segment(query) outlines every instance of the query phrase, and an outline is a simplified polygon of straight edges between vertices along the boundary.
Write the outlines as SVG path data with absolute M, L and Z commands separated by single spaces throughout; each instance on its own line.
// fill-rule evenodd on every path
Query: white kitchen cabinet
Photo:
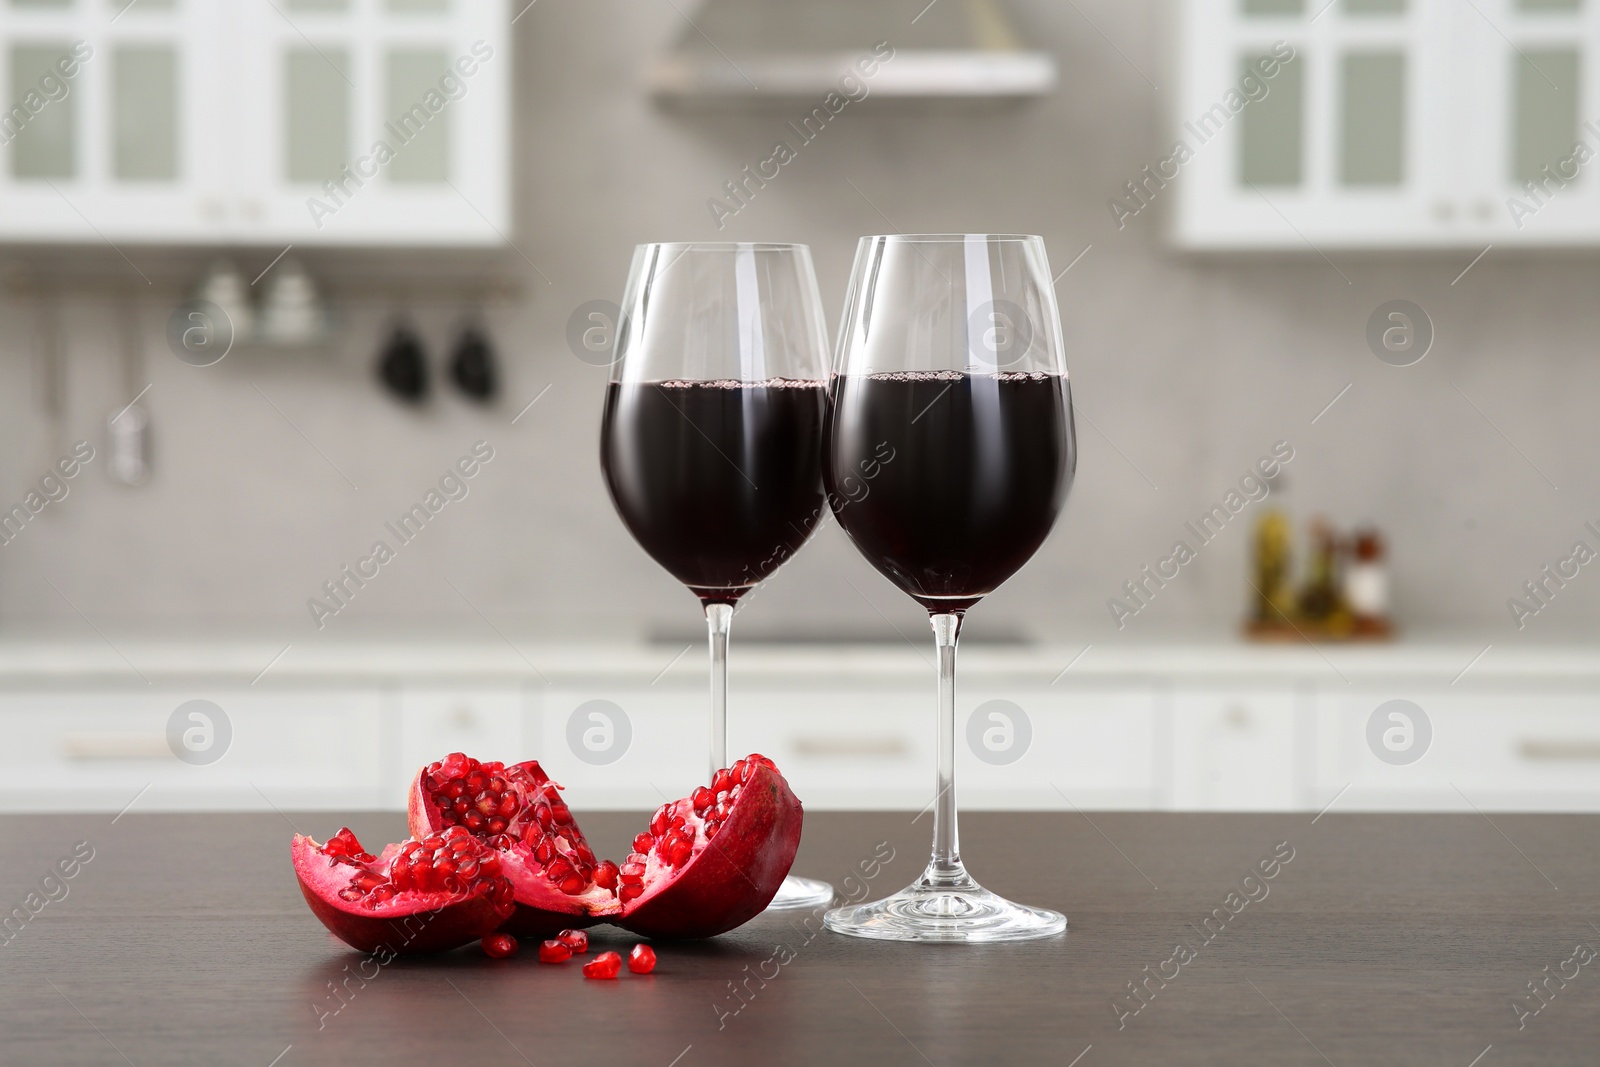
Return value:
M 370 808 L 394 805 L 383 789 L 386 767 L 393 759 L 377 691 L 308 687 L 292 691 L 201 685 L 190 688 L 148 687 L 86 691 L 0 694 L 0 733 L 11 756 L 0 782 L 0 805 L 7 810 L 120 810 L 131 804 L 133 811 L 209 808 L 272 810 Z M 212 732 L 203 740 L 223 747 L 221 757 L 203 765 L 176 759 L 166 740 L 169 720 L 178 708 L 195 699 L 209 701 L 222 711 L 203 726 Z
M 1541 167 L 1560 168 L 1579 141 L 1600 153 L 1600 132 L 1584 125 L 1600 116 L 1600 92 L 1590 72 L 1600 45 L 1600 4 L 1574 0 L 1188 0 L 1183 31 L 1181 91 L 1172 131 L 1193 150 L 1193 158 L 1176 168 L 1174 233 L 1179 245 L 1200 249 L 1387 247 L 1464 247 L 1600 243 L 1600 190 L 1587 165 L 1568 165 L 1567 176 L 1546 180 Z M 1273 76 L 1243 84 L 1248 63 L 1281 43 L 1294 51 Z M 1537 199 L 1523 188 L 1530 179 L 1546 183 Z M 1149 199 L 1166 192 L 1150 185 Z
M 1315 767 L 1316 791 L 1325 803 L 1347 788 L 1334 810 L 1544 810 L 1593 811 L 1600 807 L 1600 695 L 1569 690 L 1487 685 L 1468 687 L 1426 687 L 1370 688 L 1330 695 L 1318 707 Z M 1375 710 L 1392 699 L 1410 701 L 1426 716 L 1430 735 L 1419 759 L 1394 764 L 1379 758 L 1367 740 L 1367 725 Z
M 0 0 L 0 85 L 17 104 L 0 133 L 0 240 L 81 243 L 493 246 L 510 232 L 509 173 L 510 44 L 505 0 L 288 0 L 247 4 L 209 0 Z
M 1306 714 L 1311 697 L 1307 690 L 1284 687 L 1266 687 L 1181 687 L 1173 696 L 1171 807 L 1181 810 L 1275 811 L 1302 807 L 1308 740 L 1301 740 L 1310 724 Z
M 525 728 L 530 706 L 528 697 L 520 686 L 465 686 L 407 685 L 394 694 L 398 720 L 398 763 L 392 767 L 387 787 L 390 804 L 403 807 L 416 769 L 457 750 L 480 759 L 514 762 L 534 756 L 539 751 L 527 740 Z

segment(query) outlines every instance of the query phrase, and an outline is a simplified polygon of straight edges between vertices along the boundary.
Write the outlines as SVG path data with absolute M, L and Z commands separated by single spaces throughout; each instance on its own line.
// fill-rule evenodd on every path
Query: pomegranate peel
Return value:
M 303 894 L 312 911 L 335 936 L 364 953 L 385 950 L 395 955 L 450 950 L 492 934 L 515 910 L 513 891 L 495 851 L 463 831 L 391 844 L 376 856 L 366 851 L 347 827 L 325 843 L 297 834 L 291 844 L 291 859 Z
M 656 810 L 646 831 L 633 838 L 633 850 L 621 864 L 595 857 L 559 791 L 536 761 L 506 765 L 454 753 L 419 770 L 408 800 L 411 832 L 421 837 L 461 827 L 498 853 L 503 873 L 512 885 L 517 908 L 500 929 L 515 935 L 543 939 L 604 920 L 652 938 L 706 938 L 737 927 L 761 912 L 775 895 L 798 850 L 803 814 L 801 805 L 771 760 L 756 753 L 714 773 L 709 784 Z

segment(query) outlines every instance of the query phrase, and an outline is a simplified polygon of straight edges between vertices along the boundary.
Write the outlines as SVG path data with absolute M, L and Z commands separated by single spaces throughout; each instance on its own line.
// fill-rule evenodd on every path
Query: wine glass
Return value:
M 826 928 L 853 936 L 906 941 L 977 942 L 1032 939 L 1062 932 L 1067 920 L 1057 912 L 1015 904 L 981 887 L 966 871 L 959 853 L 955 783 L 955 655 L 963 614 L 1020 568 L 1045 541 L 1067 496 L 1076 466 L 1074 427 L 1059 319 L 1043 240 L 1036 236 L 955 234 L 869 236 L 859 242 L 830 384 L 823 466 L 830 502 L 842 528 L 868 561 L 930 613 L 938 660 L 937 770 L 931 859 L 920 879 L 884 900 L 827 911 Z M 867 487 L 853 496 L 839 490 L 850 483 Z
M 611 498 L 626 526 L 645 551 L 700 599 L 708 625 L 711 662 L 711 768 L 727 766 L 727 641 L 735 604 L 801 547 L 826 514 L 820 464 L 827 367 L 826 331 L 809 249 L 804 245 L 743 243 L 661 243 L 636 247 L 619 319 L 615 355 L 603 411 L 600 459 Z M 832 903 L 833 887 L 825 882 L 789 877 L 769 907 L 814 907 Z

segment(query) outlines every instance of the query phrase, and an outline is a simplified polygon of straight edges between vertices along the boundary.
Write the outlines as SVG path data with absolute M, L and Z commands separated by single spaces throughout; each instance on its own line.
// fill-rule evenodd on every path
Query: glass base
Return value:
M 827 906 L 833 903 L 835 893 L 831 885 L 822 881 L 792 876 L 786 876 L 773 900 L 768 904 L 768 910 L 807 909 Z
M 851 936 L 884 940 L 958 943 L 975 943 L 1030 940 L 1054 935 L 1065 931 L 1068 919 L 1058 912 L 1015 904 L 979 886 L 960 866 L 951 871 L 926 870 L 919 880 L 895 894 L 872 903 L 829 910 L 823 920 L 828 930 Z

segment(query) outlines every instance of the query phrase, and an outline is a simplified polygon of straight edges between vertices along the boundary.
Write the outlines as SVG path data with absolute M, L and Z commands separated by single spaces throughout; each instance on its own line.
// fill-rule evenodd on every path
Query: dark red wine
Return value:
M 614 504 L 633 536 L 656 561 L 706 602 L 732 602 L 771 573 L 807 540 L 822 516 L 821 436 L 826 397 L 824 383 L 777 380 L 757 383 L 730 381 L 698 382 L 610 383 L 604 405 L 601 444 L 602 469 Z
M 830 503 L 843 529 L 872 564 L 932 612 L 962 612 L 999 586 L 1032 557 L 1050 531 L 1070 489 L 1076 458 L 1069 385 L 1064 376 L 1036 373 L 969 375 L 955 371 L 835 377 L 831 387 L 824 451 L 824 476 Z

